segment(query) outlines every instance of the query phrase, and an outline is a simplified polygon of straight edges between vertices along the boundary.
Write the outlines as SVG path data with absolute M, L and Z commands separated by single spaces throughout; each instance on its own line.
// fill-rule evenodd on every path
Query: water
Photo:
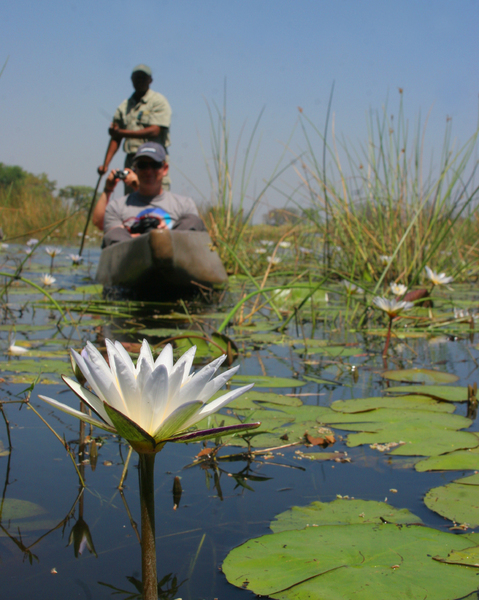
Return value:
M 136 597 L 135 580 L 141 580 L 140 547 L 133 522 L 140 528 L 137 460 L 133 453 L 122 495 L 117 489 L 129 447 L 112 436 L 96 431 L 103 438 L 95 470 L 87 463 L 83 469 L 87 486 L 79 499 L 78 476 L 63 446 L 33 411 L 21 404 L 8 403 L 25 396 L 26 383 L 12 383 L 5 371 L 7 381 L 0 384 L 0 395 L 11 438 L 12 454 L 0 457 L 0 485 L 3 501 L 0 540 L 0 570 L 2 576 L 2 597 L 12 599 L 32 597 L 38 600 L 57 598 L 99 599 Z M 209 469 L 198 465 L 188 468 L 202 445 L 169 444 L 157 455 L 155 477 L 158 580 L 172 574 L 164 587 L 168 587 L 175 576 L 180 587 L 163 598 L 239 600 L 253 597 L 251 593 L 231 586 L 220 571 L 221 563 L 231 549 L 250 538 L 266 534 L 272 518 L 293 505 L 307 505 L 314 500 L 329 502 L 339 495 L 387 502 L 399 508 L 408 508 L 428 526 L 447 531 L 451 523 L 426 508 L 422 499 L 428 490 L 463 476 L 462 472 L 416 473 L 409 458 L 387 456 L 364 446 L 349 449 L 339 440 L 331 449 L 347 451 L 352 463 L 299 461 L 296 447 L 281 450 L 270 460 L 218 462 Z M 241 373 L 252 375 L 338 377 L 344 386 L 309 384 L 302 387 L 271 390 L 282 393 L 298 393 L 305 404 L 327 406 L 334 400 L 381 395 L 387 384 L 380 374 L 384 367 L 380 355 L 383 340 L 352 332 L 317 330 L 314 337 L 329 337 L 358 344 L 358 355 L 340 360 L 312 354 L 307 360 L 288 346 L 250 344 L 242 331 L 229 330 L 232 340 L 239 339 Z M 69 346 L 79 347 L 88 339 L 97 343 L 105 333 L 135 343 L 139 326 L 174 327 L 172 320 L 163 321 L 158 310 L 153 318 L 138 314 L 124 320 L 85 312 L 81 326 L 57 326 L 58 315 L 38 304 L 40 296 L 22 288 L 19 293 L 9 293 L 8 306 L 3 307 L 2 349 L 6 350 L 8 333 L 17 327 L 17 343 L 31 342 L 31 353 L 41 365 L 43 352 L 65 352 Z M 440 343 L 423 338 L 393 342 L 388 368 L 422 366 L 458 374 L 458 385 L 466 385 L 477 379 L 475 342 L 466 337 L 451 342 L 445 335 Z M 76 453 L 78 449 L 79 421 L 51 408 L 38 399 L 39 393 L 65 402 L 74 396 L 64 386 L 39 383 L 31 396 L 32 405 Z M 66 257 L 68 249 L 55 259 L 54 275 L 68 294 L 55 294 L 56 299 L 79 297 L 74 288 L 88 284 L 99 252 L 91 250 L 89 264 L 72 270 Z M 90 531 L 97 557 L 86 550 L 76 559 L 73 545 L 68 545 L 70 533 L 81 514 Z M 38 516 L 14 520 L 11 512 L 17 500 L 29 501 L 44 511 Z M 49 257 L 41 253 L 28 267 L 23 276 L 36 280 L 49 266 Z M 173 484 L 175 476 L 180 477 L 183 491 L 178 509 L 173 510 Z M 7 423 L 0 419 L 0 441 L 8 448 Z M 232 474 L 240 474 L 251 490 L 239 486 Z M 4 354 L 12 370 L 21 359 Z M 238 448 L 223 448 L 218 456 L 241 452 Z M 356 365 L 359 376 L 355 383 L 349 366 Z M 456 414 L 466 414 L 464 403 L 457 408 Z M 305 336 L 310 334 L 309 324 L 303 324 Z M 37 330 L 32 327 L 47 324 L 49 329 Z M 14 248 L 6 269 L 18 251 Z M 302 333 L 292 329 L 293 338 Z M 470 429 L 478 431 L 477 420 Z

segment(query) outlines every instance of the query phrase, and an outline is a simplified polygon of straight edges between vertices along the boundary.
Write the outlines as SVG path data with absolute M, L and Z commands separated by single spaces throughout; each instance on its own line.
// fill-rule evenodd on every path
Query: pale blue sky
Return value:
M 116 106 L 133 91 L 129 79 L 132 67 L 143 61 L 153 69 L 153 89 L 166 95 L 172 106 L 171 151 L 173 190 L 199 197 L 177 169 L 184 170 L 207 196 L 208 184 L 199 138 L 208 150 L 210 133 L 206 102 L 222 104 L 226 77 L 228 115 L 233 143 L 246 122 L 240 158 L 250 131 L 262 108 L 266 108 L 259 127 L 261 142 L 252 180 L 257 189 L 270 176 L 298 119 L 298 105 L 323 130 L 331 84 L 336 81 L 332 107 L 336 132 L 347 137 L 353 146 L 366 139 L 366 115 L 369 109 L 379 109 L 388 98 L 391 114 L 398 106 L 398 87 L 403 88 L 406 114 L 413 124 L 420 110 L 423 117 L 432 109 L 428 130 L 429 147 L 442 146 L 446 116 L 453 117 L 453 134 L 462 144 L 474 133 L 477 124 L 479 81 L 478 53 L 479 0 L 327 0 L 148 0 L 105 2 L 58 0 L 36 3 L 19 0 L 3 6 L 0 28 L 0 65 L 10 58 L 0 81 L 0 162 L 19 165 L 33 173 L 45 172 L 60 185 L 96 185 L 96 167 L 102 160 L 108 142 L 107 128 Z M 293 154 L 306 147 L 298 129 L 289 143 Z M 273 191 L 267 198 L 271 204 L 283 202 Z M 295 180 L 294 173 L 284 176 L 290 185 Z M 123 153 L 117 155 L 114 166 L 120 166 Z

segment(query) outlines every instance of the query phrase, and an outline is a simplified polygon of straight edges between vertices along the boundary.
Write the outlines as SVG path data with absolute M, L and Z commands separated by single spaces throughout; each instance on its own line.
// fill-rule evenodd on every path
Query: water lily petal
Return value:
M 139 356 L 137 362 L 136 369 L 136 373 L 137 379 L 143 382 L 139 385 L 140 391 L 143 387 L 144 383 L 149 375 L 150 375 L 154 368 L 154 361 L 150 346 L 146 340 L 143 340 Z
M 173 350 L 171 344 L 167 344 L 157 358 L 154 364 L 154 368 L 161 364 L 165 365 L 169 373 L 173 367 Z
M 67 377 L 62 376 L 63 381 L 68 385 L 72 391 L 96 413 L 98 417 L 105 421 L 108 424 L 113 427 L 113 424 L 110 419 L 104 408 L 103 403 L 97 396 L 93 394 L 83 387 L 77 382 Z
M 205 386 L 202 391 L 196 399 L 206 402 L 210 398 L 239 370 L 239 365 L 222 373 L 213 379 L 208 382 Z
M 253 387 L 255 384 L 250 384 L 231 391 L 223 395 L 217 399 L 203 406 L 194 417 L 190 418 L 187 422 L 184 427 L 187 428 L 193 425 L 203 419 L 216 412 L 224 406 L 238 397 Z
M 114 345 L 115 348 L 125 364 L 131 371 L 131 372 L 136 374 L 136 370 L 132 360 L 129 354 L 124 347 L 120 342 L 116 341 Z
M 55 400 L 45 396 L 39 395 L 41 399 L 54 407 L 83 421 L 101 429 L 114 433 L 116 433 L 116 429 L 109 425 L 104 422 L 94 418 L 87 414 L 72 408 Z
M 183 363 L 184 365 L 183 384 L 187 382 L 191 378 L 190 373 L 197 347 L 193 346 L 187 350 L 178 360 L 174 366 L 172 371 L 177 369 L 182 368 Z M 171 377 L 172 372 L 170 372 Z
M 73 350 L 72 352 L 77 363 L 94 392 L 99 396 L 100 400 L 105 401 L 127 415 L 128 409 L 120 392 L 117 382 L 113 378 L 112 372 L 107 366 L 105 361 L 99 352 L 95 353 L 86 351 L 80 355 Z
M 154 434 L 155 441 L 158 443 L 170 437 L 176 433 L 185 429 L 185 423 L 194 417 L 195 413 L 201 408 L 202 403 L 198 401 L 191 401 L 193 402 L 188 402 L 180 406 L 169 415 L 161 424 Z
M 126 411 L 120 409 L 122 413 L 126 415 L 144 428 L 144 422 L 141 418 L 141 412 L 140 405 L 141 399 L 135 374 L 131 369 L 129 364 L 124 361 L 122 356 L 118 354 L 112 354 L 112 368 L 115 368 L 117 379 L 117 383 Z
M 226 357 L 226 355 L 222 355 L 209 364 L 204 367 L 190 378 L 183 386 L 180 393 L 181 400 L 185 398 L 191 398 L 198 399 L 203 390 L 203 389 L 213 376 Z
M 141 416 L 142 420 L 145 424 L 145 429 L 151 433 L 155 431 L 161 424 L 164 419 L 165 413 L 165 408 L 168 402 L 169 386 L 169 379 L 167 367 L 163 364 L 159 364 L 152 372 L 145 384 L 143 389 L 141 403 Z

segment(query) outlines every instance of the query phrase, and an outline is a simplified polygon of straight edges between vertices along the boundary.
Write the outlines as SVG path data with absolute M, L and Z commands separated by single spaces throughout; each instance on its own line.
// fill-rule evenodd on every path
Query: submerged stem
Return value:
M 142 563 L 143 600 L 158 600 L 156 559 L 155 530 L 154 476 L 154 466 L 156 454 L 153 453 L 149 454 L 141 453 L 139 456 L 139 479 L 141 514 L 141 541 Z
M 389 317 L 389 323 L 387 335 L 385 344 L 384 349 L 382 355 L 384 357 L 388 356 L 387 355 L 388 350 L 391 336 L 391 332 L 393 317 Z

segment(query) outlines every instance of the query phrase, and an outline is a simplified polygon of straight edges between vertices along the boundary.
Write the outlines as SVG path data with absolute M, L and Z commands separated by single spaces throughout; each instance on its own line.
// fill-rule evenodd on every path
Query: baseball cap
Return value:
M 140 71 L 146 74 L 151 77 L 152 76 L 152 72 L 151 68 L 144 64 L 139 64 L 133 69 L 132 74 L 136 72 Z
M 165 149 L 162 145 L 155 142 L 148 142 L 140 146 L 133 159 L 135 162 L 138 158 L 146 156 L 152 158 L 155 162 L 161 163 L 165 161 L 166 157 L 166 153 Z

